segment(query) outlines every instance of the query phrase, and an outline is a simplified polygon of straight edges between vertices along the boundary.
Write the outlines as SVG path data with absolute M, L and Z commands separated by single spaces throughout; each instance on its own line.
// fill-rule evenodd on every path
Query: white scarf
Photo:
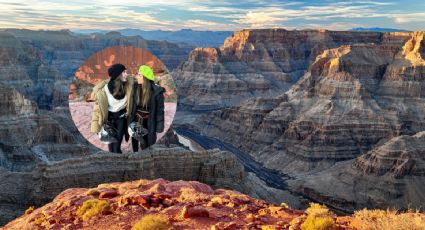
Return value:
M 106 94 L 108 102 L 108 111 L 113 112 L 117 112 L 125 108 L 127 104 L 127 97 L 125 94 L 124 98 L 119 100 L 113 97 L 107 86 L 109 86 L 106 84 L 104 88 L 104 90 Z

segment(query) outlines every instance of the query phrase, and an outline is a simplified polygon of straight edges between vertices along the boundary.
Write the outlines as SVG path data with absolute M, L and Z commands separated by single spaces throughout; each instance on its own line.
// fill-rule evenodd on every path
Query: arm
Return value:
M 98 133 L 100 131 L 101 127 L 99 123 L 100 110 L 99 106 L 96 101 L 96 105 L 95 103 L 92 113 L 91 128 L 91 132 L 94 133 Z

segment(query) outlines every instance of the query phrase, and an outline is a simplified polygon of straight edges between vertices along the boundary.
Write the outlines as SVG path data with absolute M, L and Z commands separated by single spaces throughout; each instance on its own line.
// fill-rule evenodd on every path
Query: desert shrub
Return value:
M 92 200 L 87 200 L 83 202 L 82 206 L 77 210 L 77 216 L 81 218 L 85 221 L 89 220 L 92 217 L 99 214 L 99 213 L 111 211 L 111 207 L 109 203 L 105 200 L 91 199 Z
M 34 211 L 35 207 L 34 206 L 30 206 L 27 210 L 26 208 L 25 214 L 30 214 Z
M 137 222 L 132 228 L 132 230 L 165 230 L 172 229 L 172 226 L 169 222 L 167 218 L 159 215 L 145 215 L 142 219 Z
M 205 199 L 205 195 L 196 191 L 195 189 L 191 188 L 185 188 L 185 187 L 180 189 L 180 194 L 178 198 L 176 199 L 179 201 L 190 201 L 199 202 Z
M 283 202 L 279 205 L 284 208 L 289 208 L 289 205 L 286 203 Z
M 307 217 L 304 222 L 301 226 L 301 230 L 329 230 L 337 228 L 336 227 L 335 220 L 335 216 L 332 212 L 331 213 L 327 207 L 316 203 L 310 203 L 310 207 L 306 210 L 307 216 Z
M 357 229 L 366 230 L 385 230 L 421 230 L 425 229 L 425 215 L 418 212 L 410 210 L 404 213 L 400 213 L 395 210 L 370 210 L 364 209 L 355 212 L 353 216 L 353 220 L 350 222 L 350 226 Z
M 145 181 L 143 180 L 139 180 L 136 185 L 137 188 L 138 186 L 138 188 L 143 186 L 144 184 L 145 186 Z

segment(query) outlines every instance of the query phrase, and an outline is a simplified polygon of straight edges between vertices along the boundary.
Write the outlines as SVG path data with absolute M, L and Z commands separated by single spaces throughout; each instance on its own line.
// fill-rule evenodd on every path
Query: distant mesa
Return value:
M 114 32 L 118 32 L 124 36 L 140 36 L 145 39 L 150 40 L 163 41 L 167 41 L 175 43 L 186 43 L 193 46 L 200 47 L 219 47 L 227 37 L 232 35 L 234 31 L 201 31 L 189 29 L 183 29 L 175 31 L 157 30 L 152 30 L 152 31 L 129 28 L 117 30 Z M 84 34 L 100 33 L 107 34 L 113 32 L 109 30 L 95 30 L 87 29 L 85 30 L 74 30 L 74 32 Z

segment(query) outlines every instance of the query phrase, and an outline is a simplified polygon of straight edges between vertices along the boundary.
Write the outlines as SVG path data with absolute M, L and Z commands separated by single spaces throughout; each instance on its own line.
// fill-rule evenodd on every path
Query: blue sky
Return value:
M 274 28 L 278 27 L 290 29 L 321 28 L 333 30 L 344 30 L 356 27 L 377 27 L 396 28 L 412 30 L 425 30 L 425 0 L 359 0 L 345 1 L 331 0 L 311 1 L 299 0 L 295 1 L 259 0 L 232 1 L 226 0 L 208 0 L 204 1 L 184 0 L 94 0 L 60 1 L 46 0 L 6 1 L 0 0 L 0 28 L 55 29 L 111 29 L 134 28 L 148 30 L 176 30 L 188 28 L 196 30 L 236 30 L 252 28 Z

